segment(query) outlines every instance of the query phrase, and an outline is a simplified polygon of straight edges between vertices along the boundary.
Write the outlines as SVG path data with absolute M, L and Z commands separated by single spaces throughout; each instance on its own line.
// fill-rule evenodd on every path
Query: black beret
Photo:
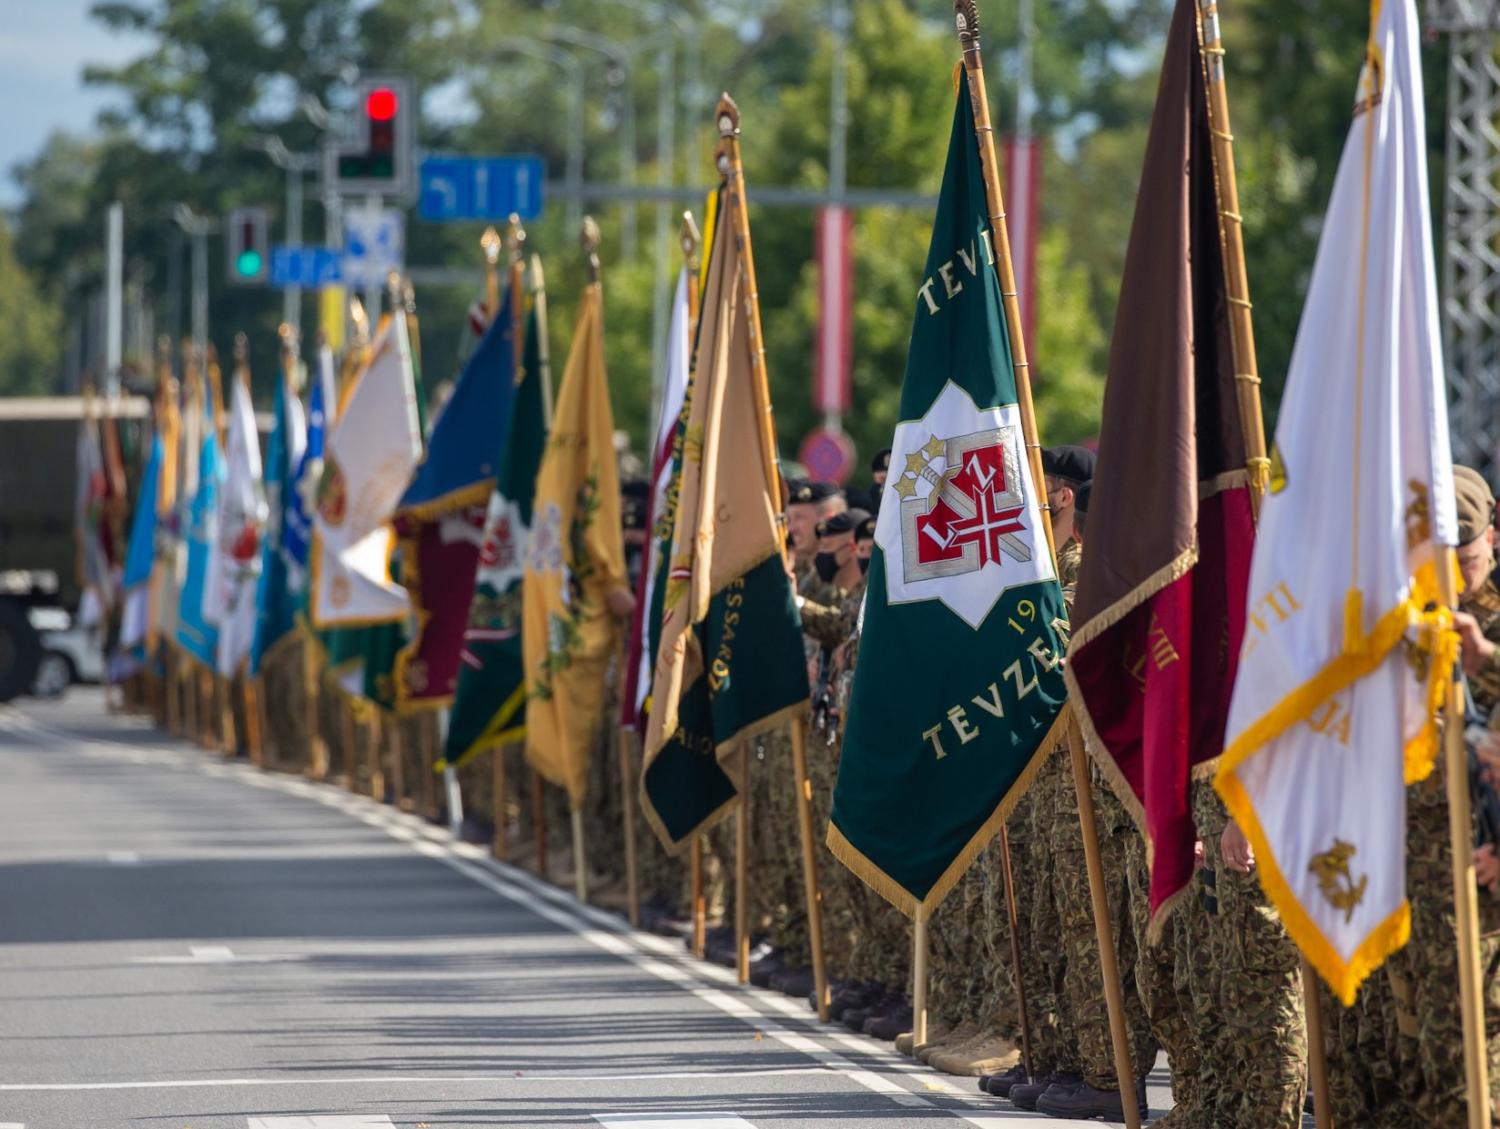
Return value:
M 822 537 L 854 532 L 859 525 L 871 517 L 867 511 L 855 508 L 834 515 L 818 523 L 816 531 L 818 537 Z
M 837 487 L 832 484 L 824 482 L 812 482 L 805 480 L 795 480 L 790 485 L 789 504 L 819 504 L 838 492 Z
M 886 448 L 876 453 L 873 457 L 871 463 L 871 471 L 876 472 L 887 471 L 889 467 L 891 454 L 891 448 Z
M 873 540 L 878 519 L 874 516 L 869 516 L 859 523 L 855 530 L 855 541 Z
M 1077 485 L 1091 481 L 1094 472 L 1096 457 L 1093 452 L 1081 446 L 1067 445 L 1042 449 L 1042 460 L 1044 473 L 1072 484 Z
M 1091 482 L 1086 482 L 1075 489 L 1075 508 L 1078 512 L 1086 514 L 1088 511 L 1089 501 L 1091 493 Z

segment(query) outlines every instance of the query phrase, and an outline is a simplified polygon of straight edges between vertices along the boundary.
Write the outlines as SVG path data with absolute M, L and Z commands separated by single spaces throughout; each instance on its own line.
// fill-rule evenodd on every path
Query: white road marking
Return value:
M 756 1129 L 751 1123 L 737 1116 L 728 1114 L 688 1113 L 684 1114 L 664 1113 L 642 1114 L 596 1114 L 591 1116 L 605 1129 Z
M 4 1123 L 0 1123 L 0 1129 L 25 1129 L 25 1125 L 23 1123 L 13 1122 L 6 1122 Z
M 539 1071 L 516 1074 L 411 1076 L 389 1075 L 338 1078 L 304 1077 L 202 1079 L 76 1083 L 0 1083 L 0 1092 L 79 1092 L 126 1090 L 344 1086 L 453 1085 L 479 1085 L 492 1088 L 498 1085 L 564 1081 L 655 1082 L 663 1080 L 697 1080 L 751 1077 L 782 1077 L 832 1075 L 839 1072 L 814 1066 L 781 1068 L 719 1069 L 711 1071 L 651 1072 L 634 1071 L 613 1073 L 584 1070 L 575 1072 Z M 7 1129 L 6 1123 L 0 1123 L 0 1129 Z
M 190 946 L 188 955 L 168 955 L 131 958 L 130 963 L 137 964 L 186 966 L 191 965 L 218 964 L 261 964 L 305 961 L 309 959 L 307 955 L 293 954 L 236 954 L 228 946 Z
M 394 1129 L 394 1123 L 386 1115 L 375 1115 L 331 1116 L 320 1115 L 308 1117 L 249 1117 L 247 1129 Z
M 691 959 L 668 940 L 633 931 L 625 922 L 593 907 L 578 904 L 570 892 L 549 885 L 510 865 L 497 862 L 478 846 L 454 842 L 446 829 L 432 827 L 415 815 L 395 811 L 366 798 L 293 777 L 267 775 L 247 765 L 207 763 L 194 754 L 165 748 L 152 750 L 153 762 L 212 776 L 235 776 L 242 782 L 306 798 L 342 812 L 423 854 L 659 979 L 677 985 L 704 1002 L 855 1083 L 902 1106 L 940 1110 L 977 1129 L 996 1129 L 1009 1121 L 974 1109 L 977 1099 L 893 1051 L 815 1025 L 802 1006 L 768 992 L 739 985 L 732 971 Z M 140 751 L 122 742 L 93 738 L 81 743 L 74 736 L 37 725 L 38 730 L 62 740 L 102 749 L 94 756 L 118 756 L 117 750 Z M 965 1103 L 969 1110 L 955 1109 L 904 1088 L 895 1076 Z M 863 1058 L 877 1060 L 881 1070 L 863 1069 L 813 1036 L 857 1050 Z M 760 1009 L 782 1012 L 803 1031 L 791 1031 Z M 153 1084 L 99 1084 L 98 1088 L 144 1088 Z M 720 981 L 728 992 L 701 985 L 702 980 Z M 59 1089 L 92 1088 L 87 1084 Z M 0 1092 L 15 1088 L 0 1083 Z
M 138 865 L 142 862 L 140 856 L 137 852 L 129 851 L 112 851 L 107 853 L 107 862 L 113 865 L 130 866 Z M 0 1123 L 0 1129 L 4 1129 L 4 1123 Z

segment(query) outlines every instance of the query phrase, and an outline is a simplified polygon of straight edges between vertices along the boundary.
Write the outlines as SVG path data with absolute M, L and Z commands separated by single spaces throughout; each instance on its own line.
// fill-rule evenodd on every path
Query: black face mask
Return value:
M 815 556 L 814 565 L 819 578 L 826 583 L 831 583 L 839 571 L 840 567 L 836 553 L 820 553 Z
M 867 576 L 872 558 L 866 557 L 864 558 L 859 558 L 858 563 L 861 573 Z

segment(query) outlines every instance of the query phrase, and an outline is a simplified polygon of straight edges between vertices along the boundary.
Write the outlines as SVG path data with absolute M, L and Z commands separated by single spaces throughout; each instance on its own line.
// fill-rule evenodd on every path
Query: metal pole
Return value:
M 199 349 L 206 349 L 208 341 L 208 289 L 207 266 L 208 253 L 207 244 L 208 226 L 199 220 L 192 230 L 192 299 L 191 322 L 193 339 Z
M 288 246 L 294 249 L 301 248 L 303 240 L 303 187 L 301 167 L 297 161 L 289 161 L 287 165 L 286 237 Z M 300 286 L 289 286 L 284 293 L 283 321 L 300 334 L 301 324 L 302 291 Z
M 112 400 L 119 395 L 123 321 L 123 204 L 114 201 L 107 209 L 106 232 L 107 249 L 106 278 L 106 340 L 104 382 L 108 397 Z
M 847 130 L 849 114 L 847 100 L 847 54 L 849 19 L 847 0 L 833 0 L 832 19 L 833 45 L 831 70 L 829 184 L 837 223 L 842 225 L 843 199 L 847 181 Z M 842 432 L 841 412 L 836 408 L 824 411 L 824 427 L 836 433 Z M 842 275 L 843 265 L 825 253 L 821 269 L 826 272 L 837 272 L 833 277 Z M 822 312 L 823 319 L 839 318 L 839 310 L 826 308 Z M 840 239 L 839 246 L 844 249 L 844 240 Z
M 372 324 L 378 324 L 381 296 L 383 289 L 381 280 L 367 281 L 364 290 L 364 303 L 366 311 L 372 319 Z M 371 192 L 366 195 L 365 208 L 373 217 L 382 210 L 383 200 L 379 193 Z M 393 308 L 392 315 L 396 313 Z

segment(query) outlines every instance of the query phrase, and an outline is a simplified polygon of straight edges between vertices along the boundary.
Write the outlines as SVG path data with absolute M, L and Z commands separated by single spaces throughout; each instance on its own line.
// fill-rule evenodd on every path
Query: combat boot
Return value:
M 903 1033 L 910 1032 L 914 1021 L 913 1011 L 908 1001 L 902 998 L 895 1007 L 882 1015 L 873 1017 L 867 1020 L 863 1028 L 863 1034 L 888 1042 L 896 1039 Z
M 944 1072 L 956 1075 L 976 1077 L 986 1074 L 992 1074 L 1008 1067 L 1016 1061 L 1019 1053 L 1012 1043 L 995 1033 L 987 1031 L 979 1038 L 949 1054 L 940 1056 L 932 1063 Z
M 810 968 L 800 968 L 796 969 L 784 969 L 772 975 L 769 984 L 772 989 L 793 997 L 807 996 L 813 989 L 813 975 Z
M 1124 1117 L 1122 1096 L 1119 1090 L 1100 1090 L 1083 1081 L 1075 1086 L 1054 1085 L 1038 1097 L 1036 1110 L 1056 1118 L 1090 1119 L 1102 1117 L 1108 1120 L 1121 1121 Z M 1145 1087 L 1145 1078 L 1138 1080 L 1136 1091 L 1138 1107 L 1143 1116 L 1147 1114 Z
M 832 996 L 830 1008 L 830 1018 L 835 1022 L 841 1022 L 845 1013 L 851 1010 L 866 1007 L 878 997 L 880 989 L 874 984 L 854 982 L 842 988 Z
M 1013 1085 L 1028 1083 L 1029 1079 L 1024 1064 L 1018 1063 L 1003 1073 L 984 1075 L 979 1078 L 979 1088 L 990 1095 L 1003 1098 L 1009 1097 Z
M 953 1049 L 978 1035 L 977 1024 L 970 1020 L 965 1020 L 945 1035 L 916 1048 L 914 1055 L 918 1060 L 931 1065 L 931 1056 Z
M 1080 1074 L 1066 1072 L 1055 1072 L 1044 1075 L 1037 1079 L 1012 1085 L 1008 1097 L 1011 1102 L 1016 1108 L 1029 1111 L 1036 1111 L 1039 1098 L 1054 1085 L 1072 1087 L 1083 1084 Z
M 962 1042 L 952 1044 L 943 1050 L 928 1057 L 927 1063 L 935 1069 L 948 1074 L 963 1074 L 968 1063 L 974 1059 L 974 1051 L 989 1040 L 991 1032 L 976 1026 L 974 1034 Z

